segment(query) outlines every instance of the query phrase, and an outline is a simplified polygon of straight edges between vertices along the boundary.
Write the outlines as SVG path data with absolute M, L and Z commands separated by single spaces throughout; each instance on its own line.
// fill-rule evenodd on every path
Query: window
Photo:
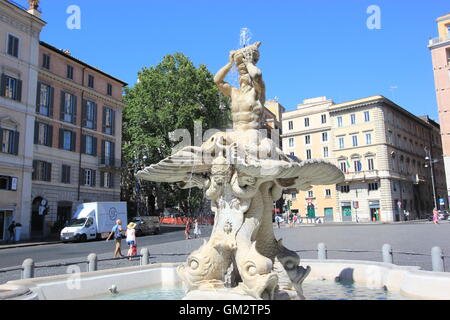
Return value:
M 42 83 L 38 83 L 37 88 L 37 96 L 36 113 L 47 116 L 52 116 L 53 114 L 53 105 L 54 89 L 50 86 Z
M 358 137 L 357 135 L 353 135 L 352 138 L 352 143 L 353 147 L 357 147 L 358 145 Z
M 331 189 L 325 189 L 325 197 L 327 198 L 331 197 L 332 193 L 331 195 Z
M 365 123 L 366 122 L 370 122 L 370 113 L 369 111 L 365 111 L 364 114 Z
M 100 184 L 101 184 L 100 186 L 104 188 L 113 188 L 113 174 L 109 172 L 100 172 L 100 176 L 101 180 Z
M 82 151 L 84 154 L 96 156 L 97 154 L 97 138 L 87 135 L 82 135 Z
M 102 143 L 102 156 L 101 163 L 105 165 L 113 165 L 114 163 L 114 152 L 115 146 L 114 148 L 114 143 L 109 141 L 103 140 Z
M 344 149 L 345 148 L 344 141 L 344 137 L 340 137 L 339 140 L 339 147 L 340 149 Z
M 71 131 L 60 128 L 59 139 L 59 148 L 62 149 L 69 151 L 75 151 L 76 135 L 76 133 Z
M 37 160 L 33 160 L 33 169 L 32 180 L 43 181 L 51 182 L 51 168 L 52 167 L 51 163 L 43 161 Z
M 17 186 L 18 178 L 16 177 L 4 176 L 0 176 L 0 190 L 17 191 Z
M 306 152 L 306 157 L 308 160 L 312 158 L 311 150 L 309 149 L 307 149 Z
M 90 129 L 96 130 L 97 126 L 97 104 L 91 101 L 87 100 L 84 101 L 84 102 L 82 119 L 83 117 L 83 126 Z
M 13 77 L 7 76 L 6 74 L 2 74 L 1 79 L 1 84 L 0 95 L 7 98 L 18 101 L 21 101 L 22 91 L 22 81 Z
M 312 190 L 311 190 L 309 191 L 308 192 L 308 198 L 313 198 L 314 196 L 314 194 Z
M 50 147 L 52 147 L 53 135 L 53 127 L 50 125 L 36 121 L 35 124 L 34 140 L 34 144 L 42 145 Z
M 365 134 L 366 140 L 366 144 L 368 145 L 372 144 L 371 137 L 371 133 L 367 133 Z
M 81 181 L 81 184 L 85 186 L 91 187 L 95 187 L 96 185 L 96 171 L 91 169 L 83 169 L 82 168 L 80 177 Z
M 338 123 L 338 127 L 342 127 L 343 125 L 343 118 L 342 117 L 338 117 L 337 119 Z
M 294 138 L 289 138 L 288 143 L 289 143 L 289 147 L 292 147 L 290 148 L 294 147 Z
M 294 152 L 290 152 L 291 157 L 292 156 L 295 156 L 295 153 Z
M 0 128 L 0 130 L 1 152 L 13 155 L 18 155 L 19 136 L 19 132 L 13 131 L 14 130 L 4 129 Z
M 111 84 L 108 83 L 107 86 L 107 95 L 112 96 L 112 92 L 113 88 Z
M 370 159 L 367 159 L 368 166 L 368 170 L 374 170 L 374 159 L 372 158 L 368 158 Z
M 288 128 L 289 130 L 293 130 L 293 121 L 289 121 L 288 124 Z
M 310 118 L 305 118 L 304 121 L 305 127 L 309 127 L 310 124 L 309 119 Z
M 88 87 L 90 88 L 94 88 L 94 76 L 90 75 L 88 75 Z
M 322 135 L 322 142 L 327 142 L 328 140 L 328 133 L 327 132 L 323 132 Z
M 355 114 L 351 114 L 350 119 L 351 117 L 351 123 L 352 125 L 356 124 L 356 115 Z
M 291 199 L 293 200 L 297 200 L 297 194 L 295 193 L 291 193 Z
M 18 58 L 19 54 L 19 39 L 16 37 L 12 35 L 8 35 L 8 46 L 7 53 L 12 56 Z
M 77 102 L 76 96 L 73 95 L 69 93 L 62 91 L 61 94 L 61 111 L 60 120 L 71 123 L 75 124 L 76 120 L 76 100 Z
M 115 124 L 115 111 L 110 108 L 105 107 L 103 110 L 103 133 L 109 134 L 110 135 L 114 135 L 115 129 L 114 130 Z
M 374 191 L 378 190 L 378 183 L 369 183 L 368 186 L 369 191 Z
M 360 160 L 355 160 L 354 163 L 354 170 L 355 172 L 359 172 L 362 171 L 362 167 L 361 162 Z
M 306 135 L 305 138 L 305 144 L 307 145 L 311 144 L 311 136 L 310 135 Z
M 61 183 L 70 184 L 71 172 L 71 167 L 67 165 L 62 165 Z
M 73 80 L 74 78 L 74 70 L 73 66 L 67 65 L 67 78 Z
M 43 62 L 42 67 L 48 70 L 50 69 L 50 56 L 44 53 L 43 56 Z
M 323 147 L 323 156 L 324 158 L 328 158 L 329 156 L 329 151 L 328 147 Z
M 340 187 L 341 193 L 349 193 L 350 191 L 350 186 L 348 185 L 344 185 L 346 186 L 342 186 Z
M 341 162 L 340 164 L 340 168 L 343 173 L 347 173 L 347 167 L 346 162 Z
M 327 122 L 327 118 L 326 114 L 322 114 L 324 115 L 321 115 L 321 123 L 324 124 Z

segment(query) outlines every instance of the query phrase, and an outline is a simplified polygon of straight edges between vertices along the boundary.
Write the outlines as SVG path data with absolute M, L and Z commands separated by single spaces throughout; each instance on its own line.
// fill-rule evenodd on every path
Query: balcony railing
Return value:
M 121 159 L 117 159 L 106 157 L 99 157 L 99 167 L 102 168 L 106 168 L 117 169 L 121 168 L 122 164 Z
M 450 33 L 449 33 L 446 35 L 441 37 L 437 37 L 429 39 L 429 46 L 436 45 L 443 42 L 448 41 L 450 40 Z
M 361 181 L 367 180 L 374 179 L 378 178 L 378 170 L 366 170 L 368 171 L 350 172 L 345 173 L 345 179 L 346 181 L 353 180 L 363 180 Z

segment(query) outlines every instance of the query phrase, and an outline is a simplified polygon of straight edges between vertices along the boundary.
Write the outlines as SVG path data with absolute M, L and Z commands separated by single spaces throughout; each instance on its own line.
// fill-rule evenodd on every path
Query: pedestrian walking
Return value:
M 297 219 L 298 220 L 297 214 L 296 213 L 293 217 L 293 221 L 294 227 L 297 223 Z
M 126 234 L 126 240 L 129 247 L 129 249 L 127 255 L 128 256 L 130 261 L 132 260 L 131 257 L 137 255 L 137 248 L 136 233 L 135 226 L 136 228 L 136 223 L 132 222 L 130 222 L 127 227 Z
M 190 237 L 191 223 L 189 217 L 186 221 L 185 230 L 185 238 L 186 240 L 190 239 Z
M 193 234 L 194 232 L 194 238 L 199 238 L 201 234 L 201 231 L 199 226 L 198 221 L 196 218 L 194 221 L 194 229 Z
M 124 256 L 121 251 L 121 242 L 123 237 L 122 234 L 123 229 L 122 228 L 122 223 L 120 219 L 116 220 L 116 224 L 112 229 L 109 235 L 106 240 L 107 242 L 113 236 L 114 236 L 115 244 L 114 258 L 116 258 L 118 254 L 122 257 L 124 257 Z
M 9 235 L 8 242 L 10 242 L 14 243 L 15 241 L 15 233 L 16 225 L 14 219 L 8 227 L 8 229 Z
M 282 219 L 279 215 L 276 215 L 275 220 L 277 224 L 278 228 L 280 228 L 280 223 Z
M 435 209 L 434 207 L 433 212 L 433 220 L 434 224 L 439 224 L 439 213 L 436 207 Z
M 291 228 L 293 225 L 293 216 L 292 212 L 290 213 L 289 214 L 289 224 Z

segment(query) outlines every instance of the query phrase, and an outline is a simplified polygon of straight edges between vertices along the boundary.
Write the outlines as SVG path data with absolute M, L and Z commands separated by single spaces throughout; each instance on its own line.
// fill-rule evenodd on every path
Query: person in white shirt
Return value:
M 131 255 L 132 256 L 135 256 L 137 253 L 136 233 L 135 226 L 136 228 L 136 223 L 132 222 L 130 222 L 127 227 L 126 234 L 126 239 L 127 243 L 129 246 L 129 248 L 127 256 L 130 257 L 129 260 L 131 260 Z

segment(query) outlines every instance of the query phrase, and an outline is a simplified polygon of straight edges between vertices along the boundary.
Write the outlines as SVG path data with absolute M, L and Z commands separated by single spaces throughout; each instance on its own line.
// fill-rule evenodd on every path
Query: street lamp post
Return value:
M 428 167 L 428 161 L 429 163 L 429 164 L 431 172 L 432 186 L 433 192 L 434 208 L 438 209 L 436 194 L 435 186 L 434 175 L 433 162 L 438 162 L 431 158 L 431 154 L 430 150 L 426 147 L 424 149 L 426 153 L 425 161 L 427 161 L 427 162 L 424 167 Z

